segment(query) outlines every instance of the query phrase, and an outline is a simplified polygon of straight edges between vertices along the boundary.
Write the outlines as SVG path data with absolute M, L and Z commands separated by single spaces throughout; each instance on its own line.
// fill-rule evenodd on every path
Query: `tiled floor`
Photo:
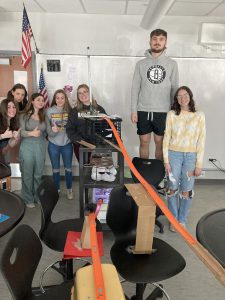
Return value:
M 168 231 L 168 222 L 165 216 L 160 216 L 161 220 L 165 226 L 165 234 L 159 234 L 157 227 L 155 230 L 155 236 L 159 237 L 169 243 L 183 255 L 187 264 L 185 269 L 178 275 L 162 282 L 167 292 L 170 296 L 171 300 L 190 300 L 194 299 L 209 300 L 213 299 L 218 300 L 225 300 L 225 289 L 215 278 L 191 250 L 180 236 L 179 234 Z M 190 233 L 195 237 L 195 231 L 196 225 L 201 216 L 210 211 L 225 207 L 225 183 L 216 181 L 207 182 L 199 180 L 196 185 L 195 196 L 187 226 Z M 54 213 L 53 219 L 58 220 L 78 216 L 78 180 L 76 177 L 74 185 L 75 200 L 67 200 L 66 194 L 63 190 Z M 54 252 L 43 245 L 43 253 L 41 261 L 36 272 L 33 285 L 37 286 L 39 283 L 39 277 L 42 270 L 53 261 L 61 258 L 61 253 Z M 21 223 L 30 224 L 38 234 L 40 227 L 41 214 L 39 206 L 33 209 L 27 209 L 24 217 Z M 113 241 L 113 236 L 109 230 L 104 233 L 104 247 L 105 253 L 102 262 L 110 262 L 110 257 L 109 251 Z M 7 300 L 12 298 L 1 275 L 0 276 L 0 300 Z M 55 271 L 50 271 L 45 275 L 44 284 L 50 284 L 60 282 L 61 278 Z M 134 293 L 134 285 L 126 282 L 123 286 L 126 293 L 130 296 Z M 0 256 L 4 246 L 8 239 L 11 232 L 0 239 Z M 13 181 L 13 189 L 19 193 L 20 187 L 20 178 Z M 146 294 L 151 290 L 148 286 Z M 225 244 L 224 249 L 225 252 Z

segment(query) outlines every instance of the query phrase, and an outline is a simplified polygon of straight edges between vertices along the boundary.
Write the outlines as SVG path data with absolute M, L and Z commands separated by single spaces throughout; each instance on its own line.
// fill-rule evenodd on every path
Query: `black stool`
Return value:
M 162 287 L 163 286 L 156 283 L 176 275 L 183 270 L 186 264 L 184 258 L 172 247 L 164 241 L 157 238 L 153 238 L 153 246 L 154 252 L 150 254 L 134 254 L 129 249 L 135 245 L 136 237 L 136 230 L 138 209 L 131 196 L 127 196 L 127 191 L 125 187 L 117 187 L 112 190 L 108 207 L 106 219 L 108 224 L 114 235 L 115 240 L 110 252 L 111 259 L 118 272 L 125 280 L 136 284 L 136 295 L 130 299 L 143 300 L 144 291 L 148 283 L 152 284 L 156 287 L 146 300 L 152 300 L 165 295 L 167 299 L 170 299 Z

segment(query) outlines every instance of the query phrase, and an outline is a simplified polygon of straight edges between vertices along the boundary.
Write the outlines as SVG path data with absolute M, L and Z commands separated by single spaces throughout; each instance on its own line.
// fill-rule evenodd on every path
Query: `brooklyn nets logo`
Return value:
M 165 79 L 166 75 L 166 70 L 160 65 L 156 65 L 152 66 L 152 67 L 148 69 L 147 73 L 147 77 L 150 82 L 154 84 L 158 84 L 162 82 Z

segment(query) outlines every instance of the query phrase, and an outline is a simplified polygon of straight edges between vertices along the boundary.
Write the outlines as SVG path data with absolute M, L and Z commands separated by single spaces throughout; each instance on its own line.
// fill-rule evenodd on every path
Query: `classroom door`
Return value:
M 21 83 L 25 85 L 28 91 L 28 95 L 30 96 L 33 92 L 33 88 L 32 67 L 32 62 L 28 65 L 26 69 L 24 69 L 21 63 L 21 56 L 10 56 L 10 65 L 1 65 L 0 63 L 0 97 L 4 99 L 7 95 L 8 91 L 12 88 L 14 84 L 19 83 Z M 19 81 L 21 77 L 21 81 L 26 78 L 25 82 L 17 82 Z
M 19 83 L 21 83 L 25 85 L 28 91 L 28 98 L 33 92 L 33 87 L 32 66 L 32 62 L 28 65 L 26 69 L 25 70 L 21 64 L 21 56 L 15 56 L 17 55 L 13 56 L 10 56 L 10 65 L 1 65 L 0 63 L 0 100 L 6 98 L 8 91 L 12 88 L 14 84 Z M 20 143 L 8 151 L 6 155 L 5 155 L 7 160 L 11 163 L 18 163 L 18 155 L 20 144 Z

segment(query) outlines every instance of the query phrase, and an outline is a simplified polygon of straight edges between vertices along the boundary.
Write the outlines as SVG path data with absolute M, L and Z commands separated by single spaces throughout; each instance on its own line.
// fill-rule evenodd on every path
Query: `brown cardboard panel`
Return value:
M 135 202 L 138 207 L 138 216 L 136 234 L 136 242 L 133 253 L 138 254 L 151 253 L 152 251 L 153 236 L 154 232 L 155 220 L 155 214 L 156 208 L 155 204 L 152 199 L 141 184 L 124 184 L 130 193 Z

